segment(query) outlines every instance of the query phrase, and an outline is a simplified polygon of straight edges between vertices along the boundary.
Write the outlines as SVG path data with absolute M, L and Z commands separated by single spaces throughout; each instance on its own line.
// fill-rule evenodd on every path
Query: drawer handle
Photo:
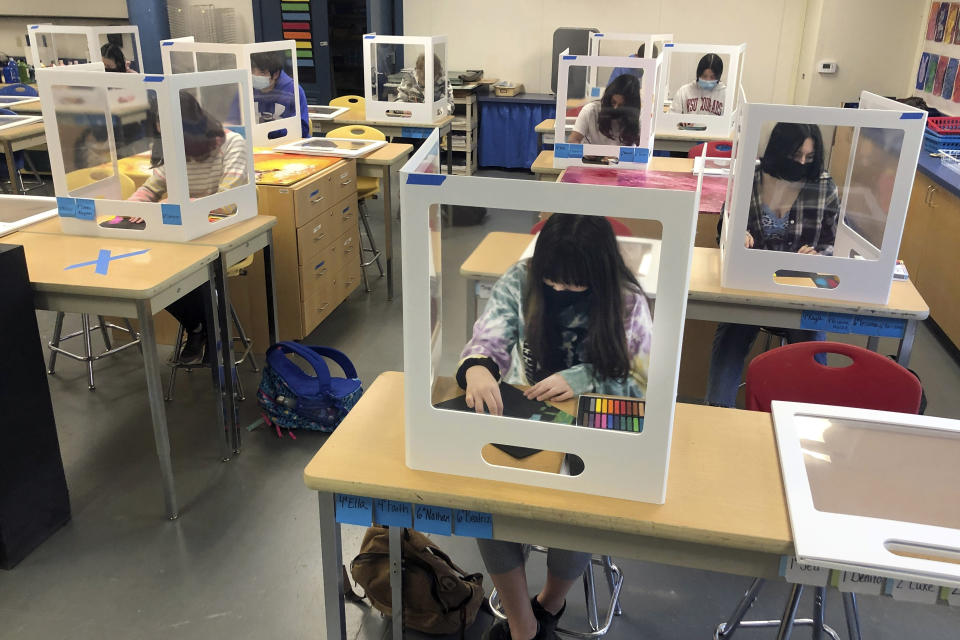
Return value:
M 323 311 L 330 306 L 330 303 L 328 302 L 326 303 L 325 303 L 321 306 L 317 307 L 317 311 L 323 312 L 321 311 Z
M 310 204 L 316 204 L 325 199 L 325 195 L 320 195 L 310 200 Z
M 326 237 L 326 234 L 327 233 L 323 232 L 319 234 L 314 236 L 313 239 L 314 242 L 318 241 Z
M 352 183 L 353 182 L 352 179 L 349 179 L 344 182 L 340 182 L 341 186 L 346 186 Z
M 313 274 L 318 277 L 325 275 L 328 270 L 327 267 L 323 267 L 322 270 L 313 272 L 315 273 Z

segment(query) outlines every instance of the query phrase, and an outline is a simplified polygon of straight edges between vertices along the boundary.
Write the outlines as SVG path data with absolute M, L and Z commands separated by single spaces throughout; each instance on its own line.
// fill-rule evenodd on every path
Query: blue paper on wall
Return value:
M 426 533 L 430 533 L 442 535 L 451 535 L 452 531 L 452 510 L 448 508 L 439 507 L 424 505 L 415 505 L 414 529 Z
M 955 84 L 955 80 L 957 75 L 958 67 L 960 63 L 957 58 L 950 58 L 948 63 L 943 82 L 941 95 L 944 99 L 951 100 Z
M 345 524 L 351 524 L 363 526 L 370 526 L 372 523 L 373 507 L 373 502 L 372 498 L 356 496 L 345 494 L 335 494 L 335 518 L 337 522 Z
M 457 510 L 455 514 L 454 531 L 455 535 L 467 537 L 491 539 L 493 536 L 493 531 L 492 514 L 488 513 L 466 510 Z
M 375 499 L 374 506 L 375 522 L 379 525 L 401 527 L 412 527 L 412 509 L 409 503 L 395 501 L 382 499 Z

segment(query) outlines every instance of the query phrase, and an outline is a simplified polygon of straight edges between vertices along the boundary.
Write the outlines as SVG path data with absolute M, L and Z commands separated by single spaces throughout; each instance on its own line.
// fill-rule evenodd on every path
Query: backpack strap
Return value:
M 352 362 L 345 354 L 338 350 L 330 347 L 316 346 L 308 346 L 308 348 L 323 356 L 331 359 L 339 365 L 347 378 L 358 378 L 357 372 Z
M 282 341 L 271 346 L 267 352 L 267 359 L 268 363 L 290 387 L 299 396 L 308 396 L 315 395 L 330 389 L 330 373 L 324 358 L 312 348 L 290 341 Z M 306 373 L 297 365 L 285 356 L 290 352 L 300 356 L 310 364 L 316 375 L 312 376 Z

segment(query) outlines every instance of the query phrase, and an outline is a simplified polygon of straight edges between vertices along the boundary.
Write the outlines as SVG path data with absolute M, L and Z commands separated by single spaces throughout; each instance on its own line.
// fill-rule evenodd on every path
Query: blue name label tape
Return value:
M 412 527 L 412 511 L 410 503 L 399 502 L 383 499 L 376 499 L 374 502 L 374 519 L 377 524 L 386 526 L 407 527 Z
M 172 225 L 182 225 L 182 219 L 180 205 L 174 204 L 161 204 L 162 223 Z
M 86 198 L 82 199 L 77 198 L 76 201 L 76 207 L 75 216 L 77 219 L 90 220 L 95 220 L 96 209 L 96 205 L 93 199 Z
M 801 315 L 801 328 L 811 330 L 819 330 L 836 333 L 851 333 L 868 336 L 897 338 L 902 337 L 906 328 L 906 320 L 901 319 L 870 316 L 864 316 L 816 311 L 803 311 Z
M 76 199 L 67 197 L 58 197 L 56 198 L 57 202 L 58 215 L 61 217 L 76 217 Z
M 452 531 L 452 510 L 447 508 L 423 505 L 415 505 L 414 529 L 426 533 L 431 533 L 441 535 L 451 535 Z
M 345 524 L 352 524 L 362 526 L 371 526 L 372 522 L 373 508 L 373 501 L 371 498 L 342 494 L 335 494 L 335 518 L 337 522 Z
M 421 128 L 411 127 L 401 127 L 401 137 L 408 138 L 426 138 L 430 135 L 430 130 Z
M 493 537 L 493 529 L 492 514 L 483 512 L 464 510 L 457 510 L 455 514 L 454 529 L 454 534 L 460 536 L 490 539 Z

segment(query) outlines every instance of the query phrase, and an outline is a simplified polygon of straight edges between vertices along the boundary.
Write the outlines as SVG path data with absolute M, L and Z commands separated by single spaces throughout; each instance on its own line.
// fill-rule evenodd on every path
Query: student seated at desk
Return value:
M 696 80 L 680 87 L 677 91 L 671 104 L 670 111 L 678 113 L 700 113 L 716 115 L 722 115 L 724 108 L 725 84 L 720 81 L 723 70 L 723 63 L 720 57 L 711 53 L 702 57 L 698 64 Z
M 293 80 L 284 69 L 287 51 L 268 51 L 251 54 L 251 80 L 257 112 L 258 122 L 265 122 L 293 116 L 296 110 L 294 99 L 299 100 L 302 137 L 309 137 L 311 133 L 307 101 L 303 86 L 298 86 L 298 96 L 294 97 Z
M 424 89 L 425 85 L 425 56 L 421 53 L 417 59 L 413 70 L 405 69 L 401 70 L 401 81 L 398 89 L 397 100 L 402 102 L 423 103 L 425 99 Z M 450 101 L 451 109 L 453 104 L 452 88 L 447 81 L 444 69 L 439 57 L 434 55 L 434 101 L 439 100 L 446 94 Z
M 136 73 L 126 59 L 121 47 L 113 43 L 108 42 L 101 46 L 101 51 L 102 61 L 107 72 L 132 73 Z
M 632 75 L 638 79 L 642 79 L 643 73 L 643 69 L 639 68 L 625 67 L 616 67 L 611 73 L 608 79 L 608 86 L 617 78 L 623 75 Z M 644 58 L 645 44 L 641 44 L 638 49 L 636 54 L 632 54 L 628 57 L 635 58 Z M 655 45 L 653 48 L 653 58 L 657 58 L 659 54 L 659 49 Z
M 600 101 L 589 102 L 582 109 L 576 119 L 573 130 L 567 137 L 567 142 L 574 144 L 589 144 L 623 146 L 638 146 L 640 142 L 640 117 L 641 109 L 640 82 L 634 75 L 621 75 L 606 88 Z
M 225 129 L 219 121 L 203 109 L 191 94 L 181 90 L 180 98 L 190 199 L 201 198 L 245 183 L 247 169 L 246 141 L 237 133 Z M 186 329 L 187 337 L 178 359 L 183 364 L 194 364 L 203 360 L 206 340 L 205 314 L 201 289 L 197 288 L 166 308 Z M 128 200 L 159 203 L 167 194 L 166 174 L 162 156 L 157 155 L 152 163 L 154 172 Z M 158 131 L 153 145 L 155 153 L 161 144 Z M 143 218 L 128 218 L 130 224 L 143 224 Z
M 745 244 L 747 248 L 808 254 L 832 255 L 840 204 L 837 187 L 828 173 L 824 172 L 824 152 L 820 128 L 814 125 L 782 122 L 774 126 L 759 166 L 755 173 Z M 743 371 L 744 361 L 761 327 L 720 322 L 715 334 L 708 377 L 706 403 L 716 406 L 733 407 Z M 793 329 L 785 329 L 785 335 L 789 343 L 825 339 L 825 332 Z M 826 365 L 825 354 L 817 354 L 817 361 Z
M 639 397 L 645 396 L 653 320 L 643 291 L 631 271 L 624 265 L 611 225 L 604 217 L 554 214 L 541 230 L 532 259 L 516 263 L 496 282 L 483 315 L 476 321 L 471 339 L 463 349 L 456 381 L 466 392 L 467 406 L 499 416 L 504 410 L 497 379 L 513 384 L 531 385 L 524 395 L 540 401 L 565 401 L 587 392 Z M 489 540 L 477 540 L 484 563 L 500 595 L 508 623 L 497 623 L 484 636 L 493 640 L 525 640 L 550 638 L 565 607 L 565 595 L 591 561 L 588 553 L 549 549 L 547 582 L 537 596 L 529 600 L 524 564 L 524 548 L 520 543 Z

